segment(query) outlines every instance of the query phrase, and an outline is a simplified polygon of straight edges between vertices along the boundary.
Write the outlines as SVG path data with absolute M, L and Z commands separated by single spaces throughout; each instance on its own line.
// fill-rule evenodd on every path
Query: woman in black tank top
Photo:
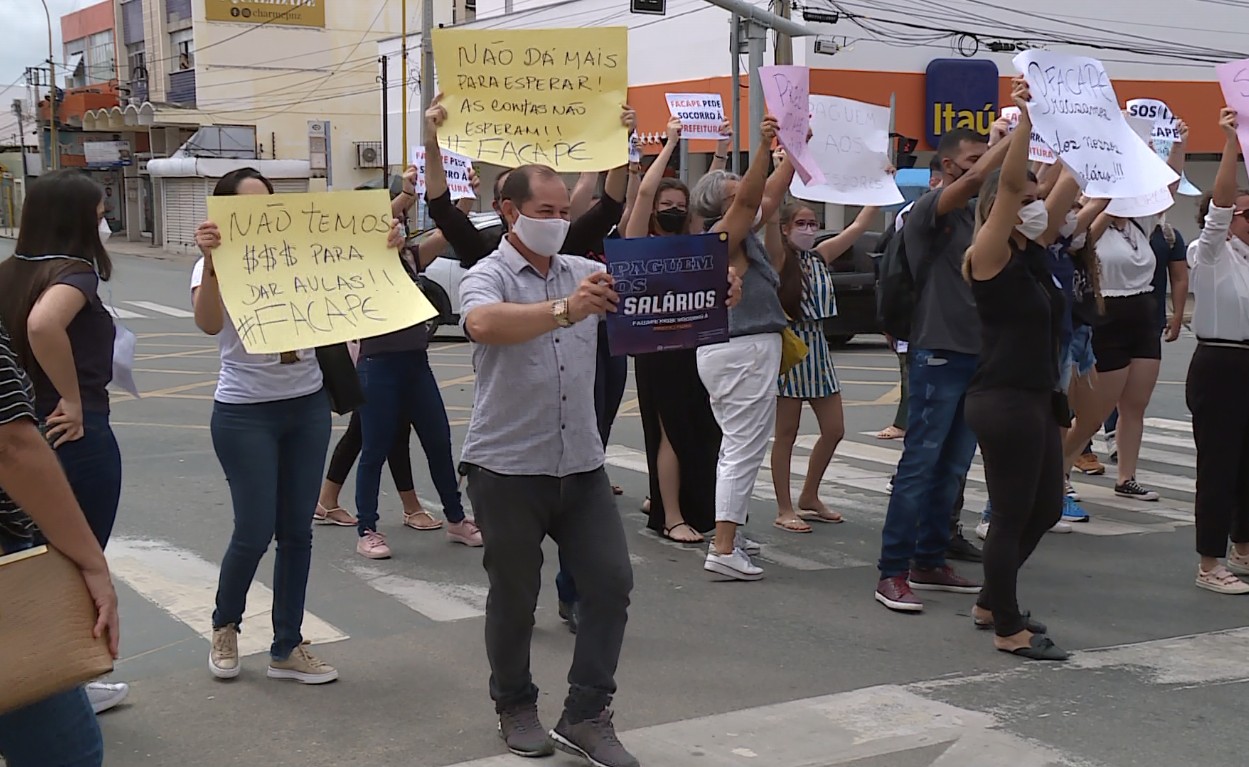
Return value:
M 966 419 L 980 443 L 992 517 L 984 549 L 984 585 L 972 614 L 977 627 L 994 628 L 996 649 L 1036 660 L 1065 660 L 1069 656 L 1046 636 L 1046 628 L 1019 610 L 1016 593 L 1018 571 L 1044 535 L 1061 517 L 1063 491 L 1063 471 L 1059 415 L 1066 416 L 1065 398 L 1055 394 L 1058 377 L 1058 351 L 1063 305 L 1060 289 L 1049 273 L 1045 248 L 1037 242 L 1050 235 L 1046 202 L 1039 199 L 1036 179 L 1027 171 L 1029 140 L 1014 140 L 1008 150 L 1000 173 L 989 177 L 979 195 L 976 235 L 965 259 L 964 276 L 970 281 L 982 327 L 982 351 L 965 403 Z M 1026 139 L 1031 133 L 1026 82 L 1016 78 L 1011 93 L 1022 112 L 1016 135 Z M 1065 212 L 1071 201 L 1049 200 Z

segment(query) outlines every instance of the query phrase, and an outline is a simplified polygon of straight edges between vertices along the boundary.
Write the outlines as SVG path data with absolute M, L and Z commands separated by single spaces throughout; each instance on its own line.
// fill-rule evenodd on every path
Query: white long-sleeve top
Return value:
M 1211 204 L 1200 237 L 1189 245 L 1187 258 L 1190 269 L 1190 282 L 1195 298 L 1192 329 L 1199 339 L 1249 342 L 1249 246 L 1234 236 L 1229 239 L 1228 234 L 1235 212 L 1234 207 L 1222 208 Z

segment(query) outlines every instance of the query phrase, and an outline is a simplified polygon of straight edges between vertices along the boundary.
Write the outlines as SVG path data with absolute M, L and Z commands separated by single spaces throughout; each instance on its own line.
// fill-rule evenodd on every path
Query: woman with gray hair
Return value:
M 705 231 L 728 234 L 730 266 L 742 277 L 742 294 L 738 304 L 729 310 L 729 342 L 701 347 L 697 350 L 698 373 L 709 394 L 713 412 L 723 434 L 718 460 L 715 500 L 716 531 L 704 565 L 705 570 L 736 580 L 759 580 L 763 570 L 752 563 L 749 555 L 758 551 L 737 529 L 746 522 L 754 486 L 772 433 L 776 408 L 775 383 L 781 360 L 781 331 L 789 324 L 776 292 L 780 281 L 765 247 L 753 231 L 765 220 L 763 207 L 768 176 L 768 160 L 778 127 L 776 119 L 768 115 L 760 127 L 760 141 L 744 178 L 724 171 L 713 171 L 702 178 L 691 193 L 690 212 L 704 220 Z M 780 197 L 768 204 L 774 210 Z

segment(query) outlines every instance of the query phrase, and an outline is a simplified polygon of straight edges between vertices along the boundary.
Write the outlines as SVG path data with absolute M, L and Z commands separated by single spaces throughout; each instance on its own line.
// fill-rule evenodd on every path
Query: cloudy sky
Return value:
M 22 77 L 27 66 L 43 65 L 47 58 L 47 22 L 41 0 L 0 0 L 0 30 L 3 30 L 4 44 L 0 46 L 0 87 L 6 86 Z M 94 4 L 100 0 L 45 0 L 52 17 L 55 57 L 58 64 L 63 63 L 59 19 L 61 15 Z

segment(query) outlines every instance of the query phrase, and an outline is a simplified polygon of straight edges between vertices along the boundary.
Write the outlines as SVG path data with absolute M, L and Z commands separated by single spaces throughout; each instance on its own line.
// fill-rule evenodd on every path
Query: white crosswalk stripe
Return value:
M 143 313 L 112 305 L 105 300 L 105 309 L 115 318 L 121 320 L 148 320 L 166 317 L 185 319 L 193 318 L 193 312 L 184 307 L 177 307 L 149 301 L 135 300 L 136 301 L 127 300 L 118 302 L 148 313 Z
M 147 319 L 145 315 L 133 312 L 125 309 L 121 309 L 105 304 L 106 311 L 116 319 L 124 320 Z

